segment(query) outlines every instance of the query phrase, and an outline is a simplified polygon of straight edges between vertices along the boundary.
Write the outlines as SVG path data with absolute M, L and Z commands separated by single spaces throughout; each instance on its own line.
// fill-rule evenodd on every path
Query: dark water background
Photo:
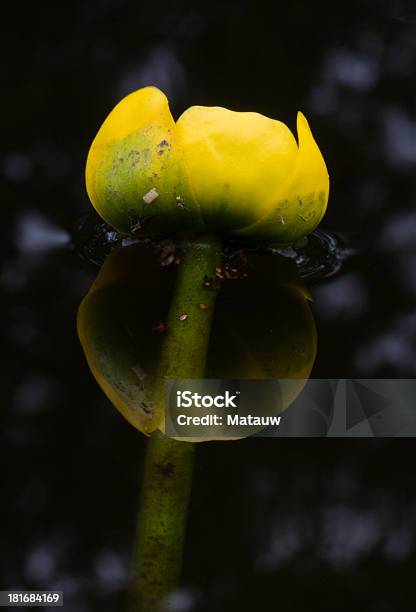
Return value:
M 82 178 L 88 146 L 107 113 L 123 95 L 145 84 L 156 84 L 167 93 L 176 116 L 191 104 L 220 105 L 237 110 L 254 110 L 285 121 L 293 129 L 298 108 L 306 114 L 327 162 L 331 179 L 330 203 L 323 227 L 341 237 L 350 253 L 341 270 L 329 279 L 311 284 L 319 341 L 314 377 L 414 377 L 416 373 L 416 87 L 416 5 L 411 1 L 315 2 L 246 2 L 174 3 L 102 0 L 64 2 L 13 2 L 2 9 L 2 142 L 0 163 L 2 216 L 0 283 L 2 294 L 1 438 L 2 490 L 0 544 L 1 588 L 64 589 L 67 611 L 123 611 L 143 452 L 143 437 L 119 417 L 95 383 L 85 363 L 75 330 L 76 309 L 98 270 L 80 259 L 70 246 L 78 219 L 89 207 Z M 413 440 L 257 440 L 199 445 L 182 588 L 177 597 L 178 612 L 292 610 L 393 612 L 414 609 L 414 577 L 416 570 L 416 527 L 415 444 Z

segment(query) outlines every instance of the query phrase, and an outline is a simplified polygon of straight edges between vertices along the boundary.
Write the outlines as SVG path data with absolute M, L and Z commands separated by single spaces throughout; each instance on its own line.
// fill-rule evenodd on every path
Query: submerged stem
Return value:
M 193 443 L 181 442 L 167 437 L 158 430 L 152 434 L 148 443 L 137 529 L 132 589 L 131 611 L 154 612 L 162 610 L 168 594 L 177 587 L 182 564 L 182 554 L 191 486 L 194 451 Z M 167 333 L 163 347 L 154 389 L 156 406 L 162 414 L 165 396 L 165 382 L 170 379 L 189 378 L 203 378 L 216 293 L 213 281 L 211 289 L 204 284 L 205 277 L 214 278 L 215 268 L 221 263 L 220 246 L 215 238 L 197 241 L 186 244 L 184 259 L 178 270 L 178 277 L 167 323 Z

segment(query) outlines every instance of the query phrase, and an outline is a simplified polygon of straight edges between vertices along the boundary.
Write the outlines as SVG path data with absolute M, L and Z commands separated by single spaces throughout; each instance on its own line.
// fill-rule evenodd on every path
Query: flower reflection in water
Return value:
M 140 430 L 154 429 L 162 423 L 152 421 L 153 387 L 164 337 L 170 330 L 165 324 L 176 276 L 176 270 L 181 261 L 180 255 L 167 253 L 166 246 L 158 249 L 148 244 L 138 244 L 115 250 L 107 259 L 79 310 L 78 319 L 79 336 L 91 370 L 102 389 L 127 420 Z M 221 285 L 216 304 L 207 361 L 206 377 L 222 379 L 298 379 L 300 383 L 294 383 L 290 397 L 296 397 L 311 372 L 315 358 L 317 342 L 315 325 L 309 304 L 309 293 L 298 275 L 296 265 L 278 254 L 238 251 L 227 255 L 226 262 L 221 270 L 212 270 L 212 278 L 201 278 L 201 283 Z M 201 309 L 206 305 L 199 303 L 193 307 Z

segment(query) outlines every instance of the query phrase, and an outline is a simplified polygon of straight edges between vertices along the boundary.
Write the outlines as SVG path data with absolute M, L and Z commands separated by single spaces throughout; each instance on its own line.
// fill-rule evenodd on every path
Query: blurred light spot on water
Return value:
M 25 253 L 44 251 L 68 244 L 70 239 L 68 232 L 53 223 L 44 216 L 36 212 L 27 212 L 20 216 L 17 222 L 15 237 L 15 243 L 19 251 Z
M 379 240 L 381 248 L 385 250 L 405 250 L 412 249 L 416 250 L 416 212 L 404 212 L 395 215 L 386 220 L 383 231 Z
M 408 334 L 410 339 L 416 339 L 416 312 L 412 312 L 401 317 L 397 321 L 397 327 L 398 333 L 404 335 Z M 415 343 L 415 351 L 416 349 L 416 341 Z
M 338 95 L 335 87 L 330 82 L 324 81 L 323 83 L 319 83 L 312 91 L 311 96 L 311 103 L 315 111 L 320 114 L 330 114 L 335 112 L 338 104 Z
M 397 368 L 400 361 L 405 368 L 416 356 L 414 351 L 405 339 L 389 334 L 387 334 L 377 339 L 367 347 L 358 353 L 356 362 L 358 367 L 364 372 L 368 372 L 384 366 L 388 366 Z
M 384 135 L 384 151 L 387 161 L 395 167 L 407 169 L 416 165 L 416 119 L 411 118 L 402 108 L 390 108 L 383 113 L 381 118 Z
M 25 572 L 29 581 L 33 581 L 41 583 L 49 582 L 52 578 L 56 569 L 56 560 L 54 557 L 54 551 L 49 547 L 43 546 L 39 546 L 28 552 L 25 562 Z
M 279 520 L 279 523 L 274 526 L 271 533 L 267 536 L 267 543 L 263 550 L 259 555 L 256 561 L 256 565 L 259 571 L 265 571 L 273 569 L 289 561 L 299 552 L 305 547 L 305 530 L 307 529 L 308 523 L 306 516 L 300 517 L 284 517 Z
M 168 612 L 168 611 L 177 612 L 189 612 L 193 609 L 196 602 L 196 595 L 188 589 L 178 589 L 170 594 L 167 598 L 162 607 L 162 610 Z
M 65 609 L 69 603 L 69 597 L 72 604 L 74 603 L 74 599 L 80 591 L 81 587 L 80 581 L 73 577 L 68 575 L 63 575 L 56 578 L 54 582 L 50 586 L 50 590 L 62 590 L 64 593 Z M 82 610 L 85 608 L 80 606 L 78 600 L 76 610 Z
M 401 561 L 408 557 L 412 552 L 414 544 L 413 532 L 407 525 L 399 525 L 393 529 L 392 533 L 388 534 L 384 548 L 384 551 L 387 557 L 391 560 L 397 562 Z
M 358 274 L 350 273 L 342 277 L 334 279 L 330 282 L 315 287 L 313 291 L 314 305 L 314 310 L 323 318 L 329 320 L 335 320 L 341 317 L 344 320 L 353 320 L 358 318 L 367 310 L 369 303 L 368 289 L 363 279 Z
M 95 573 L 100 584 L 100 588 L 103 588 L 107 590 L 113 590 L 125 586 L 127 579 L 127 568 L 120 558 L 110 551 L 104 551 L 97 558 L 95 566 Z
M 46 408 L 48 403 L 59 391 L 59 385 L 54 381 L 52 381 L 44 376 L 30 373 L 25 375 L 23 380 L 16 389 L 15 396 L 13 402 L 13 407 L 18 414 L 29 416 L 33 415 Z
M 389 368 L 392 376 L 411 376 L 416 375 L 416 314 L 402 317 L 393 323 L 391 327 L 391 331 L 382 334 L 367 342 L 365 347 L 358 351 L 355 361 L 356 365 L 363 374 L 372 373 L 384 368 Z
M 23 182 L 31 178 L 32 172 L 32 163 L 29 157 L 22 153 L 14 152 L 16 153 L 10 153 L 4 157 L 2 170 L 5 177 L 16 182 Z
M 155 46 L 149 53 L 145 59 L 129 67 L 121 78 L 118 88 L 120 96 L 124 96 L 141 87 L 153 85 L 159 88 L 166 94 L 169 99 L 180 98 L 186 94 L 187 84 L 185 69 L 176 56 L 175 51 L 171 48 L 167 46 Z
M 379 66 L 376 58 L 365 54 L 343 49 L 336 49 L 329 52 L 324 67 L 324 74 L 329 81 L 334 81 L 344 86 L 355 90 L 360 93 L 368 91 L 376 84 L 379 74 Z
M 371 552 L 374 547 L 384 534 L 384 526 L 382 525 L 381 514 L 372 510 L 357 510 L 345 505 L 330 507 L 324 512 L 322 545 L 321 546 L 321 557 L 335 565 L 341 566 L 358 560 Z
M 362 119 L 362 113 L 354 113 L 354 109 L 344 104 L 340 104 L 342 88 L 346 88 L 357 94 L 365 94 L 375 86 L 379 78 L 380 69 L 379 58 L 379 41 L 375 39 L 371 49 L 361 52 L 344 49 L 330 49 L 324 59 L 319 78 L 310 95 L 311 103 L 317 113 L 323 114 L 342 113 L 343 124 L 346 120 L 356 126 Z

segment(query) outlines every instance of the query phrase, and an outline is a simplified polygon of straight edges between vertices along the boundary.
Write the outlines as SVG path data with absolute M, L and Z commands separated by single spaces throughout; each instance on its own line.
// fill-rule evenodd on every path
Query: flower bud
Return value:
M 211 233 L 243 236 L 285 244 L 295 241 L 308 234 L 318 225 L 326 210 L 329 191 L 329 180 L 325 163 L 304 116 L 299 112 L 297 122 L 298 144 L 286 124 L 252 112 L 236 112 L 218 107 L 191 107 L 174 123 L 165 94 L 153 87 L 146 87 L 127 96 L 117 105 L 104 122 L 92 144 L 86 165 L 86 180 L 89 197 L 99 214 L 111 225 L 123 233 L 177 237 Z

